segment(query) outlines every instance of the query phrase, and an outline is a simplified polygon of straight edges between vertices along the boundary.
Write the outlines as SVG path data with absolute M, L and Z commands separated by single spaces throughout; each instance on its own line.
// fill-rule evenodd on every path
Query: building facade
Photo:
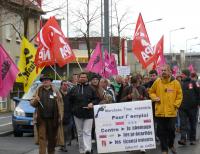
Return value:
M 24 0 L 0 0 L 0 43 L 6 50 L 15 63 L 17 64 L 20 55 L 20 51 L 21 37 L 24 36 L 29 40 L 35 37 L 35 36 L 38 32 L 40 29 L 40 16 L 44 13 L 40 7 L 37 2 L 41 2 L 42 1 Z M 9 97 L 7 98 L 0 98 L 0 111 L 5 110 L 9 110 L 12 108 L 10 102 Z M 35 40 L 33 39 L 32 44 Z
M 26 36 L 29 40 L 31 39 L 37 34 L 40 28 L 40 15 L 44 13 L 39 6 L 37 6 L 30 0 L 0 0 L 0 42 L 4 47 L 14 61 L 17 62 L 19 58 L 21 38 L 19 37 Z

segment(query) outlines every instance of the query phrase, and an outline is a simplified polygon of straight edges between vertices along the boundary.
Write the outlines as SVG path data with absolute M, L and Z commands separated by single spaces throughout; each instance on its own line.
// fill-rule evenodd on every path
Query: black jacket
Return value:
M 70 124 L 72 116 L 71 105 L 69 101 L 69 93 L 65 94 L 64 95 L 60 89 L 60 93 L 61 93 L 64 105 L 64 111 L 63 124 L 66 125 Z
M 142 85 L 147 89 L 152 87 L 150 86 L 154 85 L 153 84 L 155 80 L 153 81 L 154 80 L 150 80 L 150 81 Z
M 69 93 L 69 100 L 72 106 L 72 111 L 73 115 L 74 115 L 79 118 L 89 119 L 93 118 L 93 109 L 88 109 L 83 107 L 87 107 L 89 103 L 93 103 L 93 105 L 99 104 L 98 103 L 98 99 L 95 92 L 88 83 L 84 83 L 86 84 L 78 84 L 71 89 Z
M 199 105 L 200 97 L 199 93 L 199 89 L 196 84 L 196 82 L 191 80 L 190 78 L 187 78 L 183 80 L 182 83 L 183 99 L 182 103 L 180 107 L 180 108 L 185 109 L 195 108 Z

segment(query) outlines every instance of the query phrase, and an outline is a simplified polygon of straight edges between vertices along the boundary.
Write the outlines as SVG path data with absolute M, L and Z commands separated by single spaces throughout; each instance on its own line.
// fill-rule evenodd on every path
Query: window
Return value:
M 16 41 L 19 45 L 21 42 L 21 40 L 19 34 L 20 33 L 22 28 L 21 21 L 22 21 L 20 16 L 19 15 L 15 15 L 15 20 L 16 18 L 15 25 L 18 32 L 15 32 Z
M 6 40 L 10 42 L 12 40 L 11 37 L 11 25 L 7 25 L 6 27 L 5 25 L 5 30 Z
M 79 50 L 87 50 L 87 47 L 85 43 L 81 42 L 80 44 L 79 42 Z
M 36 20 L 34 20 L 34 34 L 37 34 L 38 32 L 38 21 Z

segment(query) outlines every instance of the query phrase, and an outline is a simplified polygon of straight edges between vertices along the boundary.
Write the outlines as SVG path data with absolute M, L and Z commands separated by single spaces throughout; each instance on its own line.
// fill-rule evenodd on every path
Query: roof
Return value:
M 35 11 L 40 14 L 44 14 L 43 10 L 41 9 L 39 5 L 37 5 L 36 1 L 30 0 L 9 0 L 8 2 L 10 3 L 12 7 L 16 7 L 16 6 L 28 8 L 33 9 L 31 10 Z

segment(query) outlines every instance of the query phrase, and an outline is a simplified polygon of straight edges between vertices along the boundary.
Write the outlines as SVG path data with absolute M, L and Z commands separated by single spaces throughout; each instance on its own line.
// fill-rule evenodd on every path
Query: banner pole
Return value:
M 77 59 L 78 58 L 75 58 L 78 65 L 81 71 L 82 73 L 83 71 L 83 70 L 80 64 Z
M 61 76 L 57 73 L 55 69 L 50 65 L 51 68 L 60 79 L 62 80 Z

